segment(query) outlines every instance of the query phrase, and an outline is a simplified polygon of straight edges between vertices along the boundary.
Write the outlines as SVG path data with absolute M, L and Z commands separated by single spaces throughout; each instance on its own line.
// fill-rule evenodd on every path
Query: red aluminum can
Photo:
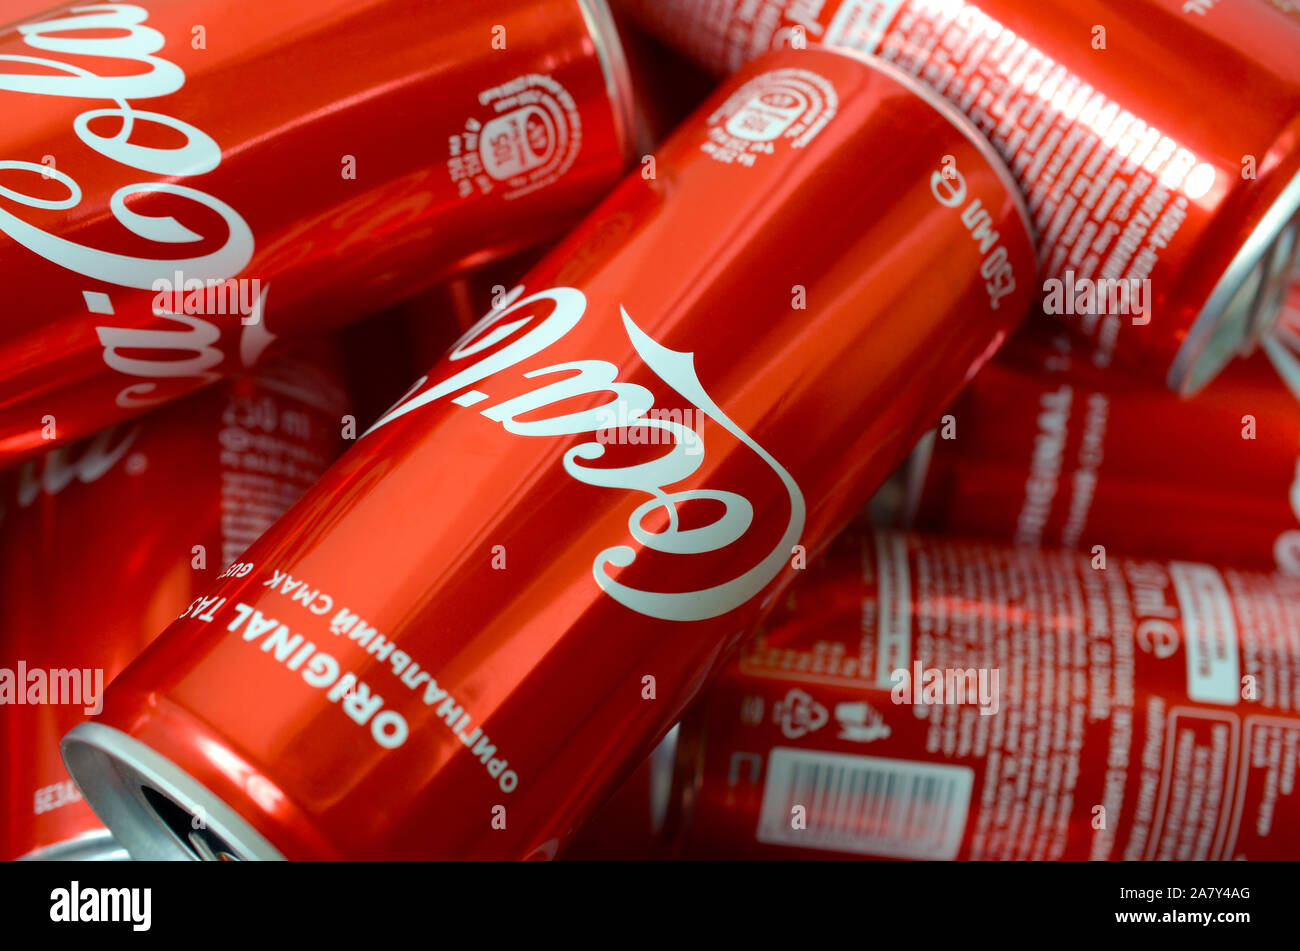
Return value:
M 846 52 L 777 53 L 735 75 L 656 152 L 656 176 L 632 175 L 487 315 L 247 554 L 248 574 L 225 579 L 111 686 L 103 716 L 65 739 L 65 761 L 97 813 L 139 857 L 183 857 L 192 815 L 203 815 L 211 852 L 288 858 L 549 857 L 666 731 L 784 584 L 855 510 L 1026 311 L 1035 285 L 1032 244 L 1012 180 L 970 123 L 899 72 Z
M 1300 801 L 1293 790 L 1300 715 L 1291 684 L 1300 672 L 1300 579 L 1191 563 L 1114 558 L 1100 571 L 1087 556 L 926 537 L 851 530 L 789 595 L 762 635 L 741 650 L 660 751 L 655 785 L 672 785 L 662 824 L 671 855 L 688 858 L 1103 859 L 1294 859 L 1300 856 Z M 587 841 L 642 843 L 634 823 L 631 837 L 614 828 L 585 830 Z M 618 801 L 646 802 L 640 788 L 618 793 L 605 812 L 623 818 Z
M 1300 405 L 1261 354 L 1230 367 L 1201 394 L 1182 402 L 1161 386 L 1092 364 L 1086 346 L 1040 324 L 1013 338 L 948 412 L 943 423 L 917 447 L 906 476 L 911 527 L 924 531 L 970 536 L 1029 546 L 1089 551 L 1096 545 L 1127 554 L 1200 559 L 1300 575 Z
M 312 344 L 310 351 L 267 361 L 255 376 L 238 377 L 168 407 L 24 463 L 0 477 L 0 731 L 5 761 L 0 781 L 0 858 L 103 858 L 125 856 L 79 795 L 62 764 L 58 741 L 70 728 L 94 716 L 105 685 L 313 482 L 341 450 L 347 403 L 338 387 L 337 355 L 324 344 Z
M 68 6 L 0 30 L 0 140 L 0 280 L 8 301 L 0 330 L 0 465 L 48 449 L 46 416 L 56 419 L 58 440 L 75 439 L 254 363 L 270 339 L 312 332 L 394 304 L 453 272 L 559 236 L 620 180 L 631 150 L 627 72 L 604 0 L 290 0 L 233 6 L 225 0 Z
M 723 72 L 770 48 L 821 43 L 846 45 L 896 64 L 967 112 L 1015 171 L 1031 209 L 1044 265 L 1045 304 L 1110 354 L 1186 396 L 1201 389 L 1235 353 L 1248 352 L 1275 322 L 1285 274 L 1295 254 L 1300 190 L 1300 30 L 1260 0 L 1219 0 L 1213 4 L 1166 0 L 829 0 L 619 0 L 619 7 L 702 63 Z

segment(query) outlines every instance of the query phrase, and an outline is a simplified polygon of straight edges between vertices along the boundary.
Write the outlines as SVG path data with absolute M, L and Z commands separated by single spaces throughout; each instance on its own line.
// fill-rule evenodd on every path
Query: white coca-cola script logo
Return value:
M 571 477 L 587 485 L 641 492 L 651 497 L 632 512 L 627 523 L 632 536 L 647 549 L 670 554 L 695 554 L 722 550 L 742 538 L 753 523 L 753 506 L 747 498 L 734 492 L 706 489 L 670 490 L 699 470 L 708 451 L 700 452 L 699 435 L 671 419 L 648 415 L 655 405 L 655 394 L 641 385 L 618 380 L 619 368 L 604 360 L 586 359 L 528 369 L 523 375 L 527 380 L 562 373 L 573 375 L 479 410 L 513 435 L 558 437 L 588 433 L 594 437 L 565 451 L 562 466 Z M 593 564 L 594 579 L 607 594 L 636 612 L 663 620 L 686 621 L 717 617 L 747 602 L 778 574 L 799 537 L 805 521 L 805 501 L 793 477 L 714 403 L 696 376 L 693 354 L 670 350 L 648 337 L 620 307 L 622 324 L 636 353 L 652 372 L 752 451 L 778 476 L 789 498 L 790 516 L 780 541 L 758 564 L 731 580 L 706 589 L 683 592 L 652 592 L 631 588 L 611 578 L 606 568 L 631 566 L 637 554 L 631 546 L 617 545 L 599 552 Z M 507 341 L 505 345 L 421 392 L 429 378 L 423 376 L 405 397 L 368 430 L 366 435 L 410 412 L 458 392 L 450 401 L 465 408 L 488 401 L 488 395 L 468 387 L 538 354 L 576 326 L 588 309 L 585 294 L 572 287 L 557 287 L 524 297 L 521 285 L 506 295 L 498 306 L 460 339 L 447 358 L 454 365 Z M 612 407 L 617 405 L 628 420 L 672 435 L 664 455 L 655 460 L 621 468 L 600 468 L 585 464 L 603 456 L 607 448 L 595 436 L 607 427 Z M 613 393 L 615 400 L 593 409 L 524 422 L 519 417 L 577 396 Z M 712 523 L 695 528 L 680 528 L 677 505 L 702 498 L 723 504 L 723 512 Z M 662 508 L 669 519 L 663 531 L 649 531 L 644 524 L 648 516 Z M 539 320 L 529 309 L 544 301 L 554 305 L 549 315 Z
M 49 53 L 133 62 L 144 69 L 125 75 L 100 75 L 84 67 L 46 56 L 0 54 L 0 62 L 22 64 L 22 72 L 0 73 L 0 92 L 108 101 L 111 107 L 87 109 L 73 119 L 73 132 L 86 147 L 112 161 L 168 180 L 132 183 L 115 190 L 108 203 L 112 215 L 130 234 L 164 245 L 189 245 L 204 239 L 171 216 L 148 216 L 128 208 L 126 199 L 150 192 L 181 197 L 218 213 L 227 227 L 226 241 L 213 252 L 189 257 L 143 258 L 86 246 L 40 229 L 0 205 L 0 232 L 51 262 L 88 278 L 127 288 L 150 289 L 158 277 L 180 271 L 196 281 L 225 281 L 241 271 L 252 258 L 254 241 L 251 229 L 234 208 L 202 191 L 174 183 L 174 179 L 211 172 L 221 161 L 221 148 L 209 135 L 187 122 L 165 114 L 136 108 L 131 101 L 166 96 L 182 88 L 186 77 L 178 65 L 153 55 L 164 46 L 164 35 L 144 24 L 148 11 L 131 4 L 97 4 L 72 8 L 71 15 L 16 26 L 27 46 Z M 164 312 L 154 307 L 153 315 L 181 324 L 185 329 L 96 328 L 107 365 L 131 376 L 213 378 L 212 368 L 224 358 L 215 347 L 221 332 L 212 323 L 192 314 Z M 60 210 L 76 208 L 82 201 L 82 188 L 72 176 L 50 165 L 0 159 L 0 169 L 23 171 L 57 181 L 68 192 L 64 198 L 43 198 L 0 185 L 0 198 L 35 209 Z M 162 148 L 132 142 L 133 129 L 144 124 L 160 125 L 184 136 L 183 146 Z M 116 401 L 122 407 L 148 404 L 156 383 L 139 383 L 123 388 Z M 84 290 L 87 309 L 96 314 L 114 313 L 107 294 Z M 167 359 L 142 359 L 125 355 L 124 351 L 175 351 L 190 356 Z M 104 135 L 91 128 L 92 121 L 116 118 L 116 134 Z

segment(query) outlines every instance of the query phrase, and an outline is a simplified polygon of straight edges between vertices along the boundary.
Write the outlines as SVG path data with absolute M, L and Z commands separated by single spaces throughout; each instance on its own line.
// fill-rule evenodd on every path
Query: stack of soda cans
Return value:
M 9 0 L 0 38 L 0 648 L 0 857 L 271 859 L 589 858 L 1174 859 L 1300 858 L 1300 14 L 1280 0 L 315 0 L 140 0 L 59 7 Z

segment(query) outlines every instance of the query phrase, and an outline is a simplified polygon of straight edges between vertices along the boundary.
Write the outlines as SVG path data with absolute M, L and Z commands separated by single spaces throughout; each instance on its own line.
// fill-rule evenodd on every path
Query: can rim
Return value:
M 681 730 L 681 721 L 675 723 L 650 755 L 650 824 L 654 835 L 661 835 L 666 825 L 672 796 L 678 744 Z
M 1231 260 L 1195 319 L 1176 355 L 1167 377 L 1167 386 L 1183 397 L 1192 396 L 1210 382 L 1235 354 L 1230 354 L 1207 375 L 1203 363 L 1209 345 L 1222 324 L 1233 299 L 1246 285 L 1300 210 L 1300 172 L 1297 172 L 1274 201 L 1256 227 Z M 1258 313 L 1259 296 L 1245 318 L 1249 323 L 1243 330 L 1238 352 L 1257 341 L 1269 322 Z M 1262 286 L 1268 284 L 1271 272 L 1262 275 Z
M 1037 234 L 1023 192 L 1006 161 L 970 117 L 946 99 L 899 67 L 877 56 L 854 49 L 833 45 L 812 45 L 808 47 L 855 59 L 891 78 L 926 102 L 959 129 L 988 162 L 994 172 L 1005 186 L 1015 205 L 1030 241 L 1037 270 L 1041 271 L 1042 257 Z
M 129 853 L 113 836 L 107 829 L 93 829 L 56 843 L 39 847 L 18 857 L 17 861 L 124 861 L 129 859 Z
M 613 114 L 616 135 L 620 144 L 620 150 L 628 161 L 635 157 L 638 143 L 635 136 L 636 116 L 631 73 L 612 13 L 606 0 L 577 0 L 578 7 L 592 39 L 605 81 L 606 89 Z
M 904 479 L 904 496 L 900 521 L 904 529 L 911 530 L 915 524 L 928 479 L 937 442 L 937 429 L 932 428 L 921 437 L 903 465 Z
M 112 727 L 90 722 L 78 725 L 63 738 L 60 749 L 69 772 L 89 804 L 132 858 L 144 860 L 194 860 L 198 856 L 180 841 L 142 794 L 146 784 L 191 814 L 202 812 L 206 826 L 236 849 L 241 859 L 281 860 L 285 857 L 244 818 L 181 768 L 149 746 Z

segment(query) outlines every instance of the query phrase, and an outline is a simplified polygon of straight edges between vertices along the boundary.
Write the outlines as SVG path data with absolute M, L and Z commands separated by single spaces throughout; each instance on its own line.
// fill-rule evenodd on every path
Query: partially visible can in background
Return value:
M 778 53 L 731 78 L 655 152 L 654 175 L 633 174 L 466 334 L 243 559 L 254 568 L 209 590 L 210 608 L 183 617 L 109 687 L 104 715 L 64 739 L 65 761 L 92 806 L 137 857 L 235 856 L 305 858 L 549 857 L 667 730 L 778 594 L 899 462 L 940 411 L 1028 313 L 1037 267 L 1022 202 L 1007 170 L 967 119 L 900 72 L 847 51 Z M 187 831 L 201 810 L 209 838 L 200 850 Z
M 241 552 L 306 490 L 342 450 L 348 404 L 339 386 L 338 354 L 324 341 L 266 362 L 256 375 L 242 376 L 70 446 L 59 447 L 0 476 L 0 730 L 5 766 L 0 772 L 0 859 L 125 857 L 78 793 L 60 758 L 59 740 L 70 728 L 99 714 L 104 686 L 223 572 L 232 571 Z
M 605 856 L 626 841 L 625 858 L 663 856 L 711 859 L 1296 859 L 1300 854 L 1300 795 L 1295 784 L 1300 733 L 1300 644 L 1300 579 L 1191 563 L 1111 557 L 1102 569 L 1088 556 L 858 529 L 846 533 L 786 598 L 761 635 L 741 650 L 645 768 L 653 787 L 671 786 L 659 813 L 664 842 L 647 850 L 635 824 L 584 830 L 583 842 L 602 843 Z M 620 822 L 648 797 L 638 787 L 617 794 L 604 813 Z
M 54 417 L 59 442 L 71 441 L 256 363 L 270 340 L 320 331 L 392 305 L 454 273 L 557 238 L 620 181 L 633 152 L 629 75 L 605 0 L 370 0 L 290 0 L 233 6 L 225 0 L 141 1 L 50 10 L 0 31 L 0 281 L 7 299 L 0 325 L 0 467 L 49 448 L 45 419 Z
M 1300 402 L 1261 354 L 1230 366 L 1199 395 L 1183 401 L 1159 385 L 1091 362 L 1088 344 L 1039 323 L 1013 339 L 978 377 L 914 453 L 906 472 L 908 525 L 920 531 L 976 537 L 1034 547 L 1090 551 L 1096 545 L 1125 554 L 1205 560 L 1300 575 Z
M 825 43 L 859 49 L 899 66 L 970 114 L 1015 172 L 1033 215 L 1044 266 L 1046 308 L 1092 340 L 1100 352 L 1186 396 L 1199 390 L 1237 353 L 1247 353 L 1274 326 L 1288 268 L 1296 256 L 1300 181 L 1300 25 L 1289 24 L 1262 0 L 1221 0 L 1209 5 L 1175 0 L 848 0 L 618 0 L 618 8 L 711 69 L 727 71 L 771 48 Z

